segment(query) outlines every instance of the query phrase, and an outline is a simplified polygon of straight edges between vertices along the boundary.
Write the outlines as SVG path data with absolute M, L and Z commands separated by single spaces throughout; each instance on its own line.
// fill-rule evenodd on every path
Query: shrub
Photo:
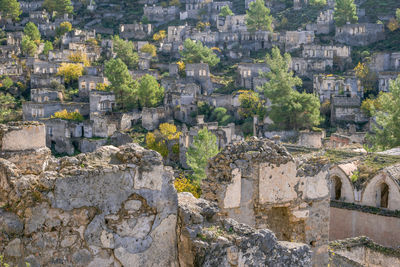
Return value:
M 191 192 L 194 197 L 199 198 L 201 195 L 201 189 L 199 184 L 190 180 L 190 179 L 180 176 L 174 181 L 174 185 L 178 193 L 183 192 Z
M 72 111 L 74 112 L 68 112 L 65 108 L 64 110 L 56 112 L 55 113 L 55 114 L 50 117 L 53 118 L 57 118 L 67 120 L 82 122 L 84 119 L 84 117 L 80 114 L 78 110 Z

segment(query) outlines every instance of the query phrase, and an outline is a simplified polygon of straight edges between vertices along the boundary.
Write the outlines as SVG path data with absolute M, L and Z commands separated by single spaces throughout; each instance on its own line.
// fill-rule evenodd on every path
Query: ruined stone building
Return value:
M 358 24 L 347 24 L 336 28 L 335 40 L 340 43 L 343 43 L 347 45 L 356 46 L 365 46 L 376 42 L 384 39 L 385 37 L 384 29 L 384 25 L 380 24 L 364 23 Z
M 313 83 L 314 92 L 319 96 L 321 103 L 322 103 L 328 100 L 333 96 L 338 96 L 357 97 L 362 98 L 363 94 L 363 88 L 359 79 L 354 76 L 346 76 L 328 75 L 320 74 L 318 75 L 314 75 L 314 85 Z

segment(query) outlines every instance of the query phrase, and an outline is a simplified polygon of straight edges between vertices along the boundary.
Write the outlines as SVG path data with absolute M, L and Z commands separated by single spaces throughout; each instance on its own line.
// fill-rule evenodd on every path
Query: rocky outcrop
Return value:
M 5 159 L 0 159 L 0 189 L 2 206 L 0 224 L 0 254 L 4 254 L 6 262 L 15 265 L 19 262 L 28 262 L 33 266 L 177 266 L 176 230 L 177 210 L 177 195 L 172 183 L 173 175 L 170 169 L 163 166 L 161 157 L 157 152 L 146 150 L 134 143 L 117 148 L 112 146 L 103 147 L 92 153 L 82 154 L 75 157 L 49 158 L 42 172 L 33 174 Z
M 265 229 L 257 230 L 244 224 L 241 224 L 230 218 L 224 219 L 218 219 L 219 208 L 214 204 L 204 199 L 196 199 L 189 193 L 178 193 L 179 202 L 178 233 L 179 262 L 181 267 L 196 266 L 222 266 L 220 267 L 241 266 L 311 266 L 311 250 L 307 245 L 303 244 L 278 241 L 273 232 Z

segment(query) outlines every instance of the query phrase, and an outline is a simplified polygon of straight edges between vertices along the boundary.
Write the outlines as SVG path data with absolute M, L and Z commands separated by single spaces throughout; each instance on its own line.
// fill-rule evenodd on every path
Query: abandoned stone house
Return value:
M 44 88 L 48 87 L 52 84 L 64 84 L 64 78 L 61 76 L 56 76 L 53 74 L 46 73 L 44 74 L 40 73 L 36 74 L 32 73 L 30 77 L 30 84 L 31 88 Z
M 371 57 L 371 61 L 369 65 L 369 68 L 374 71 L 380 73 L 378 72 L 389 71 L 400 71 L 400 52 L 396 52 L 392 53 L 374 53 Z
M 7 45 L 14 46 L 20 46 L 21 44 L 22 39 L 23 35 L 23 32 L 7 32 Z
M 99 83 L 100 84 L 109 85 L 109 82 L 107 78 L 102 76 L 86 75 L 82 75 L 84 76 L 79 77 L 78 81 L 79 91 L 79 97 L 83 100 L 87 99 L 89 98 L 89 94 L 92 90 L 96 90 Z
M 197 83 L 199 83 L 201 87 L 201 90 L 202 94 L 208 94 L 212 93 L 213 89 L 212 82 L 211 84 L 210 72 L 208 64 L 204 63 L 197 63 L 195 64 L 187 64 L 185 68 L 186 76 L 187 78 L 192 79 Z
M 82 116 L 89 116 L 89 103 L 77 102 L 71 102 L 49 101 L 47 102 L 36 102 L 30 101 L 24 102 L 22 106 L 23 112 L 23 117 L 24 121 L 34 121 L 39 119 L 50 118 L 54 113 L 65 109 L 69 112 L 72 112 L 78 110 Z
M 37 25 L 42 24 L 50 23 L 49 22 L 49 20 L 51 16 L 44 10 L 40 10 L 42 11 L 30 11 L 29 14 L 29 21 L 32 22 Z
M 154 6 L 149 6 L 145 5 L 143 8 L 144 16 L 145 16 L 150 20 L 148 21 L 161 22 L 166 22 L 174 20 L 178 18 L 179 16 L 179 8 L 175 6 L 171 6 L 165 7 L 153 5 Z
M 94 30 L 85 30 L 75 29 L 65 34 L 61 37 L 61 43 L 64 47 L 68 47 L 69 43 L 84 43 L 91 39 L 95 39 L 96 37 L 96 31 Z
M 111 112 L 115 107 L 115 96 L 113 92 L 99 91 L 92 89 L 89 93 L 90 112 L 91 116 L 94 113 L 99 114 L 103 114 Z
M 217 1 L 219 2 L 210 1 L 207 6 L 207 13 L 202 15 L 202 19 L 210 22 L 211 24 L 216 25 L 219 18 L 219 16 L 222 7 L 227 6 L 231 9 L 232 9 L 232 2 L 230 1 Z
M 315 34 L 313 31 L 286 31 L 285 33 L 281 34 L 280 38 L 280 42 L 284 44 L 285 50 L 287 52 L 293 51 L 293 50 L 301 47 L 301 45 L 311 44 L 314 42 Z
M 264 63 L 240 63 L 237 68 L 238 78 L 236 82 L 238 87 L 254 90 L 256 91 L 258 86 L 261 86 L 268 80 L 260 75 L 263 73 L 266 73 L 270 71 L 269 67 Z
M 21 64 L 18 63 L 15 59 L 11 58 L 6 58 L 4 59 L 0 59 L 0 75 L 6 75 L 12 77 L 10 78 L 17 77 L 23 75 L 23 70 Z
M 29 13 L 33 11 L 35 11 L 41 8 L 43 3 L 43 1 L 19 1 L 21 10 L 24 13 Z
M 345 58 L 350 58 L 351 56 L 351 47 L 343 45 L 336 45 L 338 46 L 330 45 L 318 45 L 312 44 L 310 45 L 305 45 L 303 46 L 302 55 L 304 58 L 320 58 L 333 59 L 334 57 Z
M 152 24 L 145 24 L 134 22 L 136 23 L 130 24 L 121 24 L 119 28 L 119 34 L 121 38 L 126 39 L 133 39 L 131 38 L 142 40 L 140 39 L 144 39 L 152 34 L 153 30 L 153 28 Z
M 0 59 L 10 59 L 21 54 L 21 50 L 19 46 L 9 45 L 0 45 Z
M 63 99 L 63 95 L 62 91 L 57 90 L 49 88 L 39 88 L 33 89 L 32 87 L 31 92 L 31 101 L 39 103 L 53 101 L 62 101 Z
M 331 112 L 331 125 L 345 124 L 349 123 L 364 124 L 369 121 L 368 117 L 362 112 L 360 108 L 361 104 L 361 98 L 358 96 L 350 96 L 345 95 L 341 96 L 332 96 L 330 100 Z
M 334 21 L 333 16 L 334 10 L 330 9 L 322 11 L 318 17 L 316 23 L 307 24 L 306 26 L 306 30 L 309 31 L 313 31 L 317 34 L 328 34 L 334 30 Z
M 384 39 L 385 37 L 384 29 L 384 25 L 380 24 L 364 23 L 358 24 L 347 24 L 336 28 L 335 40 L 340 43 L 343 43 L 347 45 L 354 46 L 365 46 L 376 42 Z
M 229 16 L 223 17 L 224 16 L 219 16 L 217 22 L 217 27 L 218 31 L 223 32 L 237 32 L 246 31 L 247 27 L 245 21 L 245 15 L 231 15 L 233 16 Z
M 363 98 L 363 88 L 358 78 L 354 76 L 343 76 L 331 75 L 319 74 L 314 76 L 313 83 L 314 92 L 319 96 L 321 104 L 322 103 L 329 100 L 333 96 L 339 96 L 341 95 L 349 97 L 356 97 Z
M 378 75 L 378 81 L 379 91 L 382 92 L 389 92 L 390 81 L 393 81 L 397 79 L 398 76 L 399 78 L 400 72 L 400 71 L 396 71 L 398 72 L 380 72 Z
M 32 69 L 32 73 L 35 74 L 46 74 L 55 75 L 57 72 L 60 65 L 57 63 L 49 62 L 45 61 L 35 60 L 33 63 Z
M 321 73 L 329 71 L 331 71 L 333 67 L 333 59 L 325 58 L 311 58 L 297 57 L 293 57 L 291 63 L 291 70 L 293 70 L 295 74 L 300 76 L 307 77 L 311 79 L 312 79 L 314 73 Z

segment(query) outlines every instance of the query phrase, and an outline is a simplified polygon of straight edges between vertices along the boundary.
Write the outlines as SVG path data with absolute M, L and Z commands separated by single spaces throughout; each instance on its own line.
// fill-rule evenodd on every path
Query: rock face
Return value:
M 0 159 L 0 184 L 1 202 L 5 208 L 0 210 L 0 254 L 5 254 L 5 261 L 13 266 L 20 262 L 28 262 L 33 266 L 177 266 L 176 228 L 177 214 L 177 195 L 172 183 L 173 175 L 170 169 L 163 166 L 161 156 L 153 151 L 146 150 L 134 143 L 118 148 L 111 146 L 101 148 L 92 153 L 58 159 L 48 158 L 43 172 L 33 174 L 5 159 Z
M 196 266 L 219 266 L 223 267 L 238 266 L 311 266 L 311 250 L 307 245 L 303 244 L 278 241 L 273 232 L 265 229 L 257 230 L 244 224 L 241 224 L 230 218 L 224 219 L 218 219 L 219 208 L 211 202 L 201 199 L 196 199 L 189 193 L 179 193 L 179 200 L 178 235 L 179 262 L 181 267 Z
M 226 146 L 223 151 L 209 162 L 206 179 L 202 181 L 203 198 L 217 202 L 223 216 L 234 219 L 240 223 L 244 223 L 257 229 L 268 228 L 275 233 L 278 240 L 305 243 L 311 245 L 314 251 L 313 262 L 315 266 L 326 266 L 328 262 L 328 252 L 327 248 L 329 228 L 329 205 L 328 166 L 324 162 L 313 159 L 294 159 L 283 146 L 278 145 L 267 139 L 253 138 L 249 140 Z

